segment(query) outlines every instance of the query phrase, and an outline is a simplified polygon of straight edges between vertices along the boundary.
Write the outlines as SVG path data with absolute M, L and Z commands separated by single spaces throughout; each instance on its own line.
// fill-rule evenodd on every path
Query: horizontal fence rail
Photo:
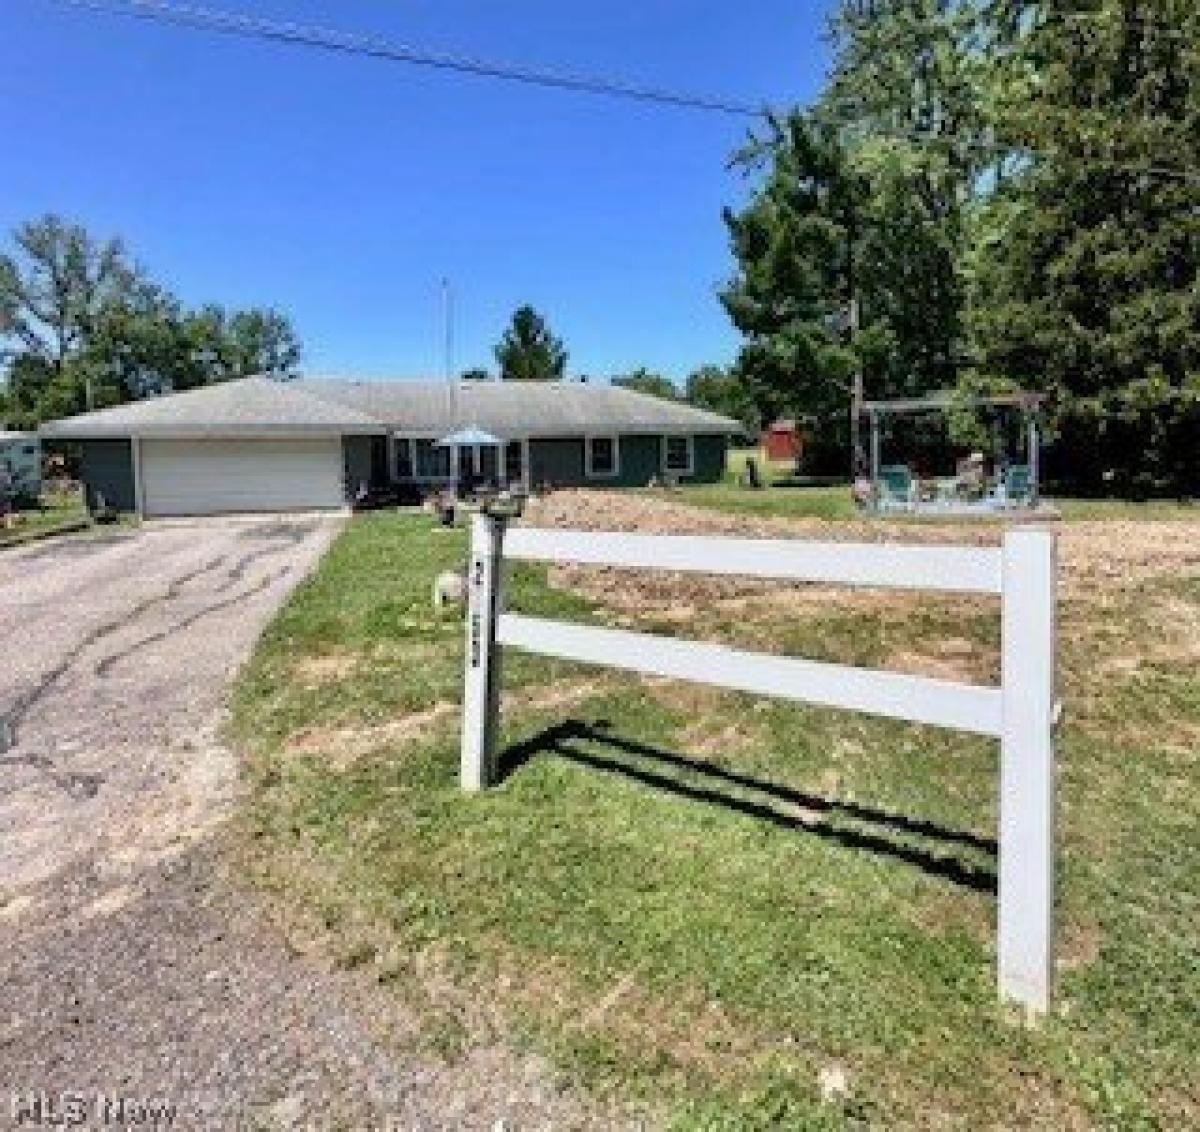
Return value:
M 1000 739 L 998 982 L 1001 995 L 1036 1013 L 1048 1010 L 1053 973 L 1054 825 L 1055 539 L 1047 531 L 1007 531 L 1002 547 L 884 545 L 508 528 L 505 515 L 474 513 L 469 572 L 461 779 L 464 790 L 477 791 L 495 783 L 501 653 L 505 646 L 570 660 L 952 729 Z M 503 611 L 504 559 L 954 593 L 1001 596 L 1001 685 L 990 687 L 755 652 L 724 645 L 551 620 Z
M 903 546 L 868 543 L 811 542 L 571 531 L 517 527 L 505 534 L 504 557 L 515 560 L 558 562 L 678 572 L 689 572 L 872 587 L 916 589 L 963 593 L 1000 594 L 1002 562 L 1000 549 L 957 546 Z
M 999 689 L 958 684 L 935 679 L 752 652 L 717 644 L 694 642 L 628 631 L 563 623 L 511 613 L 498 617 L 497 643 L 563 659 L 706 684 L 738 691 L 862 712 L 996 737 L 1001 734 L 1001 698 Z

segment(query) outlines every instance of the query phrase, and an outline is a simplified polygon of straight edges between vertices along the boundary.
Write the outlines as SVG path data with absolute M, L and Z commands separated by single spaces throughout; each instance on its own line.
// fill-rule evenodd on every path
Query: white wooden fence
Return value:
M 500 650 L 503 645 L 566 659 L 933 725 L 999 738 L 1001 747 L 999 845 L 998 978 L 1000 995 L 1038 1013 L 1048 1009 L 1053 973 L 1055 602 L 1055 537 L 1048 532 L 1016 529 L 1005 534 L 1002 548 L 913 546 L 598 533 L 508 527 L 505 517 L 476 512 L 472 518 L 461 775 L 463 789 L 475 792 L 496 782 Z M 1002 667 L 1000 687 L 988 687 L 751 652 L 726 646 L 553 621 L 503 611 L 502 560 L 576 563 L 852 585 L 1002 596 Z

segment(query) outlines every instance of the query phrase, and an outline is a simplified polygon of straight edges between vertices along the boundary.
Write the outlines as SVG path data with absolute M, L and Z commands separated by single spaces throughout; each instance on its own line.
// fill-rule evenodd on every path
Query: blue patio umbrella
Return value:
M 505 442 L 499 438 L 476 427 L 471 427 L 456 432 L 441 439 L 436 442 L 436 447 L 449 447 L 500 446 Z

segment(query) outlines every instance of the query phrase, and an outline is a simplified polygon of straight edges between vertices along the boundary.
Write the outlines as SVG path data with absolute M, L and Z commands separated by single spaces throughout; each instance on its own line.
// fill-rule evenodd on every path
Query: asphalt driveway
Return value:
M 318 952 L 298 949 L 267 921 L 256 897 L 227 865 L 216 834 L 237 803 L 237 761 L 219 739 L 226 686 L 272 613 L 317 562 L 340 528 L 337 518 L 297 518 L 166 524 L 35 545 L 0 554 L 0 987 L 0 1127 L 28 1122 L 39 1103 L 42 1124 L 82 1103 L 89 1128 L 113 1122 L 101 1099 L 170 1107 L 174 1127 L 564 1128 L 613 1125 L 554 1088 L 543 1065 L 508 1054 L 503 1043 L 447 1066 L 412 1053 L 413 1019 L 369 978 L 340 971 Z M 132 1107 L 123 1123 L 154 1124 L 148 1111 Z
M 200 823 L 217 819 L 234 777 L 231 760 L 196 756 L 214 745 L 227 678 L 248 654 L 265 621 L 318 559 L 338 527 L 335 519 L 287 520 L 209 521 L 46 542 L 0 555 L 0 639 L 5 643 L 0 685 L 0 873 L 5 891 L 35 898 L 35 888 L 71 863 L 119 853 L 175 851 L 190 836 L 187 828 L 167 829 L 150 817 L 157 803 L 195 795 Z

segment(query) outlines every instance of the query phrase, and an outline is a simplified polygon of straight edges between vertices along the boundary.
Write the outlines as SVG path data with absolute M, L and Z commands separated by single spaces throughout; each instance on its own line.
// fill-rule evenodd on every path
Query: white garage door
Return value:
M 339 437 L 308 440 L 187 441 L 143 441 L 141 446 L 144 513 L 148 516 L 169 516 L 340 508 L 345 503 L 342 446 Z

